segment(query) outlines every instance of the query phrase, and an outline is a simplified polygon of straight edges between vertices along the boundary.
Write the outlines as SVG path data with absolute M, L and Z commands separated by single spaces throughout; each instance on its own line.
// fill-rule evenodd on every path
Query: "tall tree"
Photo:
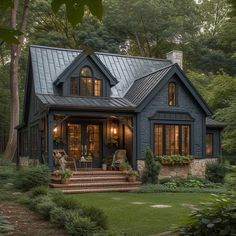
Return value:
M 11 97 L 10 104 L 10 125 L 8 142 L 4 154 L 4 159 L 8 160 L 12 159 L 15 153 L 17 145 L 17 132 L 15 128 L 19 123 L 19 92 L 18 88 L 19 84 L 18 79 L 18 68 L 21 49 L 24 39 L 24 35 L 23 35 L 26 30 L 28 14 L 29 12 L 29 8 L 30 0 L 24 0 L 22 14 L 19 21 L 18 20 L 19 4 L 19 0 L 14 0 L 11 8 L 10 25 L 13 30 L 18 30 L 23 33 L 17 37 L 19 43 L 11 45 L 11 50 L 10 73 L 10 99 Z

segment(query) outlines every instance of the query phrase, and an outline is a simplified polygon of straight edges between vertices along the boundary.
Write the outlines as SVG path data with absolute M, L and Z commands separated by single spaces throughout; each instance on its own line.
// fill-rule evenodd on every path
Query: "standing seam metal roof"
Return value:
M 134 104 L 137 105 L 139 105 L 148 95 L 156 86 L 162 79 L 171 69 L 174 65 L 169 65 L 171 66 L 166 67 L 148 75 L 134 81 L 133 85 L 130 88 L 124 97 Z
M 56 48 L 35 45 L 30 46 L 30 50 L 32 65 L 34 81 L 35 91 L 38 94 L 54 94 L 53 89 L 53 83 L 62 72 L 73 62 L 76 57 L 83 52 L 80 50 L 76 50 Z M 148 74 L 155 71 L 172 64 L 169 60 L 156 59 L 139 57 L 135 57 L 123 55 L 103 53 L 95 53 L 98 57 L 111 73 L 119 82 L 115 86 L 111 88 L 111 97 L 123 97 L 126 93 L 135 80 Z
M 125 98 L 103 97 L 78 97 L 60 96 L 45 94 L 37 94 L 37 96 L 41 102 L 45 105 L 63 107 L 63 108 L 68 107 L 78 108 L 83 109 L 87 109 L 92 108 L 90 109 L 106 110 L 104 109 L 113 110 L 117 110 L 121 111 L 123 110 L 127 111 L 132 111 L 135 109 L 135 105 L 130 102 L 126 99 Z

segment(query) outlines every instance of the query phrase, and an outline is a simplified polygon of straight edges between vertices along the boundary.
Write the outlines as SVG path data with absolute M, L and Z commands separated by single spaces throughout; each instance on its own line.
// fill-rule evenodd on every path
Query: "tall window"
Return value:
M 90 68 L 86 66 L 87 67 L 83 67 L 80 72 L 80 77 L 72 77 L 70 83 L 70 94 L 73 96 L 78 96 L 76 95 L 85 96 L 102 96 L 102 80 L 98 79 L 95 79 L 93 76 L 92 70 Z
M 70 87 L 71 95 L 74 96 L 78 95 L 78 78 L 74 77 L 72 77 L 70 83 Z
M 81 69 L 80 76 L 80 95 L 83 96 L 102 96 L 102 81 L 97 79 L 93 78 L 93 75 L 92 70 L 88 67 L 84 67 Z
M 171 106 L 176 106 L 176 84 L 174 82 L 170 82 L 168 85 L 168 105 Z
M 185 155 L 189 155 L 190 153 L 190 126 L 188 125 L 179 125 L 165 124 L 167 125 L 161 124 L 155 124 L 154 127 L 154 151 L 155 155 L 159 156 L 164 155 L 174 155 L 178 154 Z
M 213 156 L 213 134 L 211 133 L 207 133 L 206 136 L 206 155 L 209 156 Z

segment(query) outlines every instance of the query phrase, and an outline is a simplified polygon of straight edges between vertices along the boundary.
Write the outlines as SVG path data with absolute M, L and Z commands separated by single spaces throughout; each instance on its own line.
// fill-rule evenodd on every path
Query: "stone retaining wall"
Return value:
M 206 164 L 207 162 L 212 161 L 216 161 L 219 159 L 215 158 L 206 158 L 204 159 L 195 159 L 188 165 L 163 165 L 159 175 L 161 178 L 166 177 L 180 177 L 185 178 L 190 175 L 193 176 L 204 178 L 205 178 Z M 137 162 L 137 166 L 139 173 L 140 171 L 141 173 L 145 166 L 145 164 L 144 160 L 138 160 Z

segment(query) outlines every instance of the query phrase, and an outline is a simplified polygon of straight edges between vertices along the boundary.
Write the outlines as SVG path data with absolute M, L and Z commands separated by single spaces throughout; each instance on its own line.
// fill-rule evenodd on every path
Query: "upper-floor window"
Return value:
M 176 84 L 174 82 L 170 82 L 168 85 L 168 105 L 171 106 L 176 106 Z
M 94 78 L 93 73 L 93 71 L 88 67 L 86 66 L 81 69 L 79 78 L 75 77 L 73 78 L 72 76 L 70 86 L 71 95 L 90 96 L 102 96 L 102 80 Z

